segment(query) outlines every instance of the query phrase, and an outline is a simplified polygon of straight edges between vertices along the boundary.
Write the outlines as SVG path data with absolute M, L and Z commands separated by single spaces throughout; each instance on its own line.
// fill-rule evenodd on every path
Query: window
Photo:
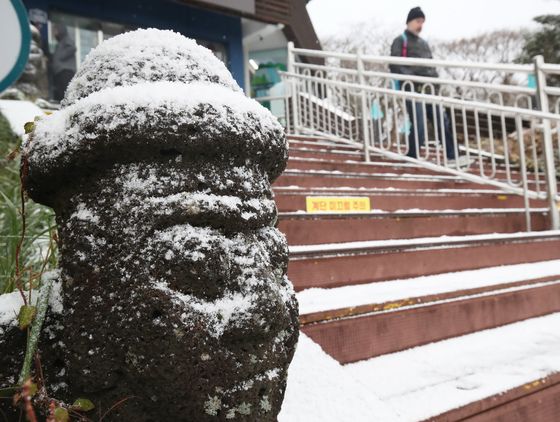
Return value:
M 48 42 L 51 55 L 55 50 L 57 42 L 53 33 L 53 25 L 58 24 L 64 25 L 67 29 L 69 34 L 76 46 L 76 65 L 79 67 L 89 52 L 104 40 L 121 33 L 135 29 L 135 27 L 113 23 L 105 22 L 93 19 L 71 15 L 56 12 L 50 13 L 49 30 L 48 29 L 49 38 Z

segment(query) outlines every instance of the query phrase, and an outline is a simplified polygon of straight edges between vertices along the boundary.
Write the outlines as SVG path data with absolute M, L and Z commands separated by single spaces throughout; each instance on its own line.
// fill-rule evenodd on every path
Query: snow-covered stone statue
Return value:
M 24 151 L 22 168 L 26 188 L 33 200 L 52 207 L 56 213 L 59 232 L 63 288 L 62 337 L 68 398 L 87 397 L 102 411 L 122 399 L 130 398 L 107 415 L 110 420 L 137 421 L 276 420 L 284 394 L 287 370 L 298 336 L 296 300 L 286 274 L 288 258 L 286 240 L 274 226 L 278 215 L 269 185 L 284 170 L 288 149 L 282 128 L 269 111 L 244 95 L 223 64 L 210 51 L 176 33 L 151 29 L 127 33 L 110 39 L 91 52 L 68 87 L 62 110 L 39 121 Z
M 31 36 L 29 57 L 23 72 L 14 85 L 1 94 L 0 98 L 5 99 L 26 100 L 24 99 L 34 100 L 41 98 L 47 98 L 48 94 L 47 67 L 46 58 L 41 48 L 41 37 L 39 31 L 34 25 L 30 24 Z

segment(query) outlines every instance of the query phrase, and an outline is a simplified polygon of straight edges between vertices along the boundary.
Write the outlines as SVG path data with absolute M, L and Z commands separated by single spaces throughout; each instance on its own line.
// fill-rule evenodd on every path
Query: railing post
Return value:
M 298 101 L 297 82 L 296 78 L 293 76 L 289 76 L 289 85 L 291 101 L 292 117 L 291 121 L 292 125 L 292 129 L 294 134 L 299 134 Z M 295 61 L 294 44 L 291 40 L 287 46 L 287 69 L 290 74 L 295 74 L 295 68 L 294 63 Z
M 360 96 L 361 100 L 362 129 L 364 148 L 365 161 L 370 162 L 369 137 L 369 127 L 368 123 L 369 119 L 369 109 L 367 103 L 366 95 L 366 91 L 363 89 Z M 360 50 L 357 55 L 357 66 L 359 85 L 364 87 L 365 83 L 364 70 L 364 66 Z
M 556 230 L 560 229 L 560 216 L 558 210 L 558 204 L 556 203 L 557 189 L 557 184 L 554 160 L 554 153 L 551 126 L 549 119 L 543 119 L 543 134 L 545 161 L 545 179 L 547 186 L 547 193 L 551 218 L 551 229 Z M 546 75 L 542 68 L 544 61 L 543 56 L 539 55 L 534 58 L 535 75 L 537 84 L 536 90 L 538 107 L 544 112 L 549 112 L 549 107 L 548 96 L 546 90 Z

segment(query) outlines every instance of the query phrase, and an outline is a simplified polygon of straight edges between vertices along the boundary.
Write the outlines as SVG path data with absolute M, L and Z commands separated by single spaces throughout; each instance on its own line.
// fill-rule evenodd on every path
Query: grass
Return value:
M 22 215 L 22 197 L 20 188 L 19 169 L 19 157 L 9 161 L 8 156 L 18 145 L 19 139 L 12 131 L 6 119 L 0 113 L 0 294 L 12 292 L 17 286 L 19 280 L 28 291 L 30 285 L 37 287 L 37 280 L 41 273 L 56 266 L 56 243 L 53 239 L 55 228 L 54 212 L 50 209 L 35 203 L 30 200 L 25 201 L 25 221 Z M 16 263 L 16 254 L 19 259 L 19 272 Z M 22 233 L 25 222 L 25 231 L 22 238 Z M 17 252 L 19 246 L 19 256 Z

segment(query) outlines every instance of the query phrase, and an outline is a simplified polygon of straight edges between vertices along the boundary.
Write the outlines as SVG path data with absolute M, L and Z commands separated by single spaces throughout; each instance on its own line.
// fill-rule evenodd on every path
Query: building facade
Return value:
M 75 56 L 76 68 L 80 66 L 89 51 L 105 39 L 129 30 L 150 27 L 173 30 L 196 40 L 213 51 L 226 65 L 239 84 L 250 96 L 261 96 L 282 90 L 276 86 L 279 82 L 277 71 L 285 68 L 287 59 L 287 42 L 292 40 L 297 47 L 318 49 L 320 45 L 306 10 L 306 0 L 94 0 L 24 0 L 31 22 L 40 29 L 43 49 L 53 55 L 57 42 L 53 29 L 57 25 L 65 26 L 76 48 Z

